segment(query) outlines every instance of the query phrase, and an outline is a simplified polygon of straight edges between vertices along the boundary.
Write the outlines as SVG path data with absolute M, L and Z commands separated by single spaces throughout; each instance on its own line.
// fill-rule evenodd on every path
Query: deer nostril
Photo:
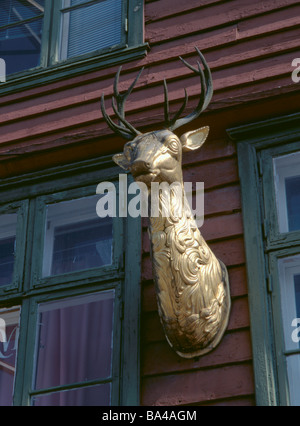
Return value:
M 151 163 L 146 161 L 140 160 L 135 160 L 132 165 L 131 170 L 131 172 L 135 175 L 147 172 L 151 169 Z

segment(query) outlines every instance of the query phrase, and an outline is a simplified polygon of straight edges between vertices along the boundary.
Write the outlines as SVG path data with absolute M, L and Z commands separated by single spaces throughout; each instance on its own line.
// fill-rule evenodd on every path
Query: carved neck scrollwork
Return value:
M 209 248 L 197 227 L 190 210 L 183 209 L 182 217 L 171 215 L 167 217 L 150 217 L 149 234 L 151 242 L 153 266 L 155 276 L 156 290 L 160 318 L 169 343 L 180 356 L 188 358 L 202 355 L 215 347 L 222 335 L 227 324 L 230 301 L 228 297 L 229 289 L 226 269 Z M 178 191 L 171 191 L 171 205 L 170 212 L 178 210 L 178 201 L 181 191 L 178 186 Z M 161 196 L 161 209 L 166 200 Z

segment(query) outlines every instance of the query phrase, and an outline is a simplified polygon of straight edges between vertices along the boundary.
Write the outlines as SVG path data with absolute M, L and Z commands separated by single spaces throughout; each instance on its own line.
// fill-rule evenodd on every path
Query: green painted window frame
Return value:
M 38 303 L 49 300 L 92 293 L 114 289 L 115 293 L 114 318 L 114 368 L 110 379 L 114 383 L 111 401 L 112 405 L 131 406 L 139 406 L 140 388 L 140 286 L 141 264 L 141 218 L 114 218 L 117 242 L 113 245 L 117 248 L 114 265 L 107 267 L 102 267 L 45 278 L 41 278 L 41 248 L 43 243 L 44 217 L 45 206 L 48 201 L 55 201 L 96 194 L 97 185 L 104 181 L 117 182 L 120 171 L 109 157 L 100 157 L 95 159 L 21 176 L 0 180 L 1 200 L 0 212 L 22 211 L 18 224 L 17 238 L 22 238 L 22 243 L 19 247 L 19 255 L 20 261 L 15 263 L 17 274 L 21 279 L 19 285 L 0 294 L 0 307 L 21 306 L 20 332 L 15 380 L 14 405 L 30 405 L 30 398 L 37 393 L 32 388 L 37 310 Z M 83 387 L 87 383 L 76 383 L 76 387 Z M 55 389 L 60 390 L 68 389 L 69 385 Z M 128 185 L 132 182 L 132 178 L 128 177 Z
M 26 342 L 24 342 L 24 337 L 20 334 L 20 342 L 18 350 L 25 354 L 25 362 L 23 369 L 24 373 L 23 375 L 22 392 L 18 392 L 17 388 L 19 384 L 16 379 L 16 389 L 14 401 L 14 405 L 30 406 L 32 400 L 35 396 L 46 395 L 55 392 L 67 390 L 73 390 L 110 382 L 112 383 L 111 406 L 119 405 L 120 383 L 120 366 L 119 355 L 121 351 L 121 328 L 118 320 L 121 312 L 121 302 L 122 283 L 118 280 L 105 285 L 96 283 L 92 285 L 85 286 L 84 290 L 76 288 L 71 291 L 59 292 L 51 292 L 33 296 L 26 302 L 28 304 L 27 311 L 27 335 Z M 36 332 L 28 332 L 28 330 L 36 330 L 38 305 L 42 303 L 59 300 L 70 297 L 85 296 L 85 295 L 108 291 L 109 290 L 115 290 L 114 309 L 113 342 L 113 349 L 112 372 L 110 377 L 58 386 L 46 389 L 38 390 L 33 389 L 32 383 L 35 365 L 36 339 Z M 21 312 L 21 322 L 24 321 Z M 19 366 L 17 362 L 17 372 Z
M 0 297 L 4 296 L 11 293 L 15 293 L 21 290 L 22 286 L 22 280 L 24 269 L 25 246 L 25 242 L 27 227 L 28 205 L 28 201 L 26 200 L 24 201 L 16 202 L 12 202 L 8 204 L 0 205 L 0 215 L 13 213 L 17 214 L 16 240 L 15 257 L 14 263 L 12 283 L 6 286 L 0 287 Z
M 32 273 L 31 278 L 33 288 L 41 288 L 45 286 L 56 286 L 62 284 L 65 288 L 70 282 L 73 286 L 75 281 L 80 281 L 94 277 L 101 279 L 107 280 L 111 277 L 116 277 L 122 267 L 124 248 L 124 221 L 120 220 L 113 220 L 113 236 L 121 237 L 117 241 L 117 237 L 113 239 L 113 255 L 112 264 L 96 268 L 79 271 L 75 273 L 67 273 L 60 275 L 42 277 L 42 268 L 43 260 L 39 253 L 43 252 L 44 248 L 44 240 L 45 234 L 40 232 L 40 229 L 45 229 L 46 213 L 47 205 L 64 201 L 86 197 L 93 196 L 97 197 L 95 193 L 95 185 L 91 185 L 83 188 L 79 188 L 57 192 L 53 194 L 44 195 L 36 197 L 35 220 L 35 224 L 33 241 L 33 264 L 31 268 Z M 118 200 L 118 180 L 112 180 L 116 188 L 117 202 Z
M 284 343 L 278 266 L 277 261 L 281 258 L 295 255 L 300 253 L 300 231 L 284 233 L 279 233 L 275 193 L 275 184 L 272 161 L 274 157 L 300 151 L 300 114 L 297 113 L 243 126 L 228 129 L 228 136 L 236 142 L 241 190 L 247 270 L 249 303 L 256 399 L 256 404 L 262 406 L 289 405 L 288 388 L 288 381 L 283 342 Z
M 143 58 L 147 53 L 149 47 L 148 43 L 144 42 L 144 0 L 123 0 L 124 20 L 122 24 L 124 29 L 123 34 L 123 39 L 120 45 L 107 48 L 62 61 L 58 61 L 58 51 L 59 17 L 62 0 L 46 0 L 48 5 L 45 9 L 44 21 L 42 38 L 41 59 L 41 64 L 39 67 L 17 73 L 7 76 L 6 82 L 0 83 L 0 96 L 59 81 L 64 79 L 109 67 L 118 64 L 124 63 Z

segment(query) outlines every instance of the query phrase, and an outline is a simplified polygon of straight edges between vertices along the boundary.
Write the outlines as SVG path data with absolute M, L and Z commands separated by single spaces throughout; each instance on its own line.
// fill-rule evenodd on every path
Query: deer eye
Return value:
M 178 151 L 178 143 L 177 141 L 173 139 L 173 140 L 170 141 L 168 145 L 168 147 L 172 152 L 177 153 Z

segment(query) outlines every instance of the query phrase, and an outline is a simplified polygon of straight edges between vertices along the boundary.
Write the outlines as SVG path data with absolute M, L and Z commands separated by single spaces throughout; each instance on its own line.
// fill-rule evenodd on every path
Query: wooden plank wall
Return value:
M 184 86 L 190 95 L 188 113 L 196 106 L 199 90 L 199 81 L 178 59 L 179 54 L 191 63 L 196 64 L 195 44 L 203 52 L 212 70 L 215 90 L 213 99 L 205 114 L 182 130 L 182 132 L 205 125 L 211 125 L 210 137 L 202 150 L 184 157 L 184 177 L 186 181 L 205 181 L 205 221 L 202 232 L 217 256 L 228 266 L 232 293 L 232 312 L 228 329 L 222 342 L 214 352 L 195 360 L 183 360 L 176 356 L 165 341 L 157 314 L 145 221 L 143 225 L 142 286 L 143 301 L 141 341 L 141 403 L 147 405 L 188 405 L 193 404 L 254 405 L 254 390 L 242 223 L 240 193 L 235 146 L 226 138 L 226 127 L 271 117 L 275 114 L 295 112 L 299 107 L 299 86 L 291 81 L 292 60 L 299 56 L 299 0 L 145 0 L 145 39 L 151 48 L 144 59 L 123 65 L 120 90 L 127 88 L 141 66 L 146 67 L 126 107 L 128 121 L 143 131 L 160 128 L 163 122 L 163 79 L 167 77 L 172 110 L 176 110 L 182 102 Z M 60 164 L 112 153 L 122 149 L 123 141 L 111 133 L 101 116 L 99 101 L 102 91 L 106 97 L 108 113 L 112 113 L 110 102 L 113 78 L 119 67 L 115 66 L 29 90 L 0 97 L 0 178 L 11 176 Z
M 188 112 L 195 104 L 199 89 L 199 81 L 178 59 L 179 55 L 196 64 L 195 44 L 202 50 L 213 72 L 215 95 L 207 112 L 218 111 L 250 102 L 295 91 L 295 85 L 290 79 L 292 59 L 299 56 L 299 21 L 300 5 L 298 0 L 185 0 L 145 0 L 145 39 L 150 45 L 149 54 L 144 59 L 123 65 L 120 89 L 127 88 L 141 66 L 145 66 L 144 72 L 126 107 L 128 119 L 136 126 L 145 129 L 156 128 L 163 120 L 163 98 L 162 79 L 168 78 L 170 97 L 173 109 L 177 109 L 183 97 L 183 87 L 187 88 L 190 98 Z M 102 119 L 99 104 L 102 91 L 107 97 L 108 112 L 112 113 L 110 102 L 113 77 L 119 67 L 115 66 L 14 94 L 0 97 L 0 177 L 27 172 L 30 157 L 30 167 L 37 169 L 63 162 L 65 158 L 75 160 L 111 152 L 121 148 L 122 141 L 113 137 Z M 229 125 L 238 122 L 238 117 L 231 116 Z

